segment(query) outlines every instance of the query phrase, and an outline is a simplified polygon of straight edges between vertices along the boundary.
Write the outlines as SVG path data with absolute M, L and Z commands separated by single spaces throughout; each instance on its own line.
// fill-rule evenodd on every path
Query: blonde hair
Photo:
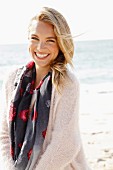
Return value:
M 59 53 L 57 57 L 50 65 L 51 68 L 53 72 L 52 81 L 58 89 L 60 84 L 63 83 L 63 80 L 65 77 L 66 76 L 67 64 L 69 64 L 73 67 L 72 60 L 74 52 L 74 45 L 70 29 L 68 24 L 66 20 L 61 13 L 52 8 L 47 7 L 43 7 L 40 13 L 31 19 L 31 20 L 28 31 L 30 34 L 30 31 L 32 27 L 32 22 L 35 20 L 47 22 L 53 25 L 54 27 L 54 32 L 57 38 L 58 43 L 59 47 L 60 48 Z

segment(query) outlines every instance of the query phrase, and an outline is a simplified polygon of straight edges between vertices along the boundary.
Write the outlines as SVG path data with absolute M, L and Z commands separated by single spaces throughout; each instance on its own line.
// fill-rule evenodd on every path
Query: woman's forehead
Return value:
M 47 34 L 49 36 L 54 36 L 55 37 L 54 29 L 53 25 L 47 22 L 41 21 L 33 21 L 31 24 L 29 30 L 30 28 L 29 32 L 30 30 L 30 34 Z

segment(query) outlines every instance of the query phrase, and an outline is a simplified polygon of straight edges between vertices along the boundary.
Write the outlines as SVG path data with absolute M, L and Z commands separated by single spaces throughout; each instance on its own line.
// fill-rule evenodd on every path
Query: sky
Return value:
M 34 15 L 38 13 L 43 6 L 53 7 L 54 8 L 63 14 L 67 21 L 71 29 L 72 34 L 75 38 L 75 41 L 84 40 L 92 40 L 109 39 L 113 39 L 113 9 L 112 11 L 113 0 L 9 0 L 11 1 L 5 0 L 0 0 L 0 44 L 21 43 L 25 43 L 28 41 L 27 38 L 27 28 L 30 20 Z

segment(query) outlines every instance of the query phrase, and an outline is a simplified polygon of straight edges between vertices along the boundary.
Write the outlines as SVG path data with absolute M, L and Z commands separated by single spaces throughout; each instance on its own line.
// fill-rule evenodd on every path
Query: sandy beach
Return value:
M 81 133 L 85 154 L 89 165 L 92 170 L 113 170 L 113 102 L 112 104 L 113 98 L 113 93 L 104 93 L 104 92 L 100 94 L 95 92 L 95 90 L 90 92 L 86 95 L 86 93 L 85 92 L 81 90 L 80 105 L 80 125 Z

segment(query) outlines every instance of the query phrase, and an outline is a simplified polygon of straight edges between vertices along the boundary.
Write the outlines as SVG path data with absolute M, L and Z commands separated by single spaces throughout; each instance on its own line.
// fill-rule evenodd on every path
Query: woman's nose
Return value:
M 44 49 L 45 47 L 45 43 L 43 42 L 39 42 L 37 45 L 37 50 L 39 50 L 39 51 Z

